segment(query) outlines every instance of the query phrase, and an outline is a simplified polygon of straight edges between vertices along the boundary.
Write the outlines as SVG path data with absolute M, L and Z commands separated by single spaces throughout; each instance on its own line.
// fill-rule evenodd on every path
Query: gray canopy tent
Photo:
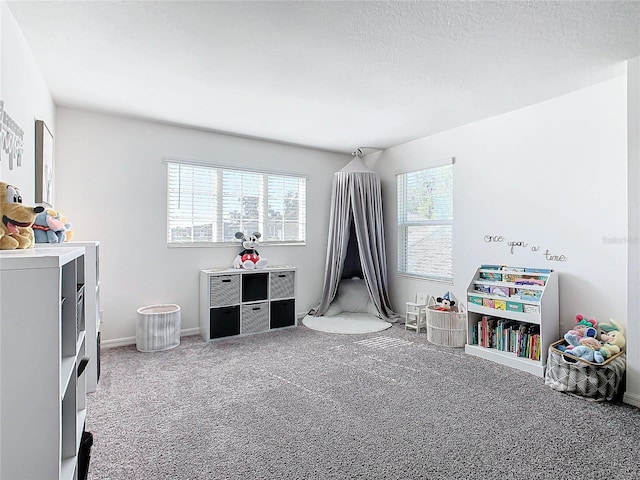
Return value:
M 359 276 L 364 279 L 370 298 L 379 314 L 384 319 L 395 321 L 399 317 L 391 308 L 388 293 L 388 286 L 380 180 L 376 172 L 366 167 L 360 156 L 361 152 L 358 148 L 353 160 L 342 169 L 334 174 L 327 253 L 322 298 L 317 308 L 312 311 L 314 316 L 321 316 L 326 313 L 336 295 L 341 279 Z

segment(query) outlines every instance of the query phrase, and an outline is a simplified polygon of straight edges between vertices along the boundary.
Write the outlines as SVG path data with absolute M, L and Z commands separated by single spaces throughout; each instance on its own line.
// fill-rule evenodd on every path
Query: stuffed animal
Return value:
M 243 232 L 236 232 L 235 237 L 236 238 L 242 241 L 243 250 L 236 256 L 233 262 L 233 268 L 237 269 L 242 267 L 246 269 L 262 269 L 267 265 L 268 261 L 266 258 L 261 258 L 256 248 L 258 246 L 261 235 L 259 232 L 254 232 L 253 234 L 245 236 Z
M 574 328 L 568 331 L 563 337 L 569 346 L 576 347 L 580 345 L 580 340 L 585 337 L 597 337 L 598 332 L 597 329 L 598 322 L 594 319 L 587 320 L 581 315 L 579 314 L 575 316 L 576 324 Z
M 436 310 L 447 311 L 451 311 L 454 307 L 456 302 L 452 300 L 449 292 L 446 292 L 443 297 L 437 297 L 436 300 L 437 304 L 436 305 Z
M 614 320 L 610 319 L 611 325 L 603 324 L 601 326 L 602 331 L 601 338 L 604 343 L 599 349 L 602 359 L 601 363 L 605 360 L 622 351 L 627 343 L 624 334 L 624 330 L 622 326 Z
M 46 209 L 37 215 L 32 227 L 36 243 L 62 243 L 67 240 L 67 231 L 71 228 L 71 224 L 65 223 L 65 219 L 56 211 L 52 209 Z
M 72 224 L 67 222 L 67 220 L 66 216 L 62 215 L 60 215 L 60 221 L 65 225 L 64 240 L 65 242 L 69 242 L 73 239 L 74 231 L 70 229 L 72 228 Z
M 30 207 L 22 205 L 22 197 L 19 190 L 15 187 L 4 182 L 0 182 L 0 216 L 1 220 L 0 229 L 0 250 L 24 249 L 33 247 L 34 243 L 34 233 L 31 227 L 36 217 L 36 215 L 44 210 L 43 206 Z
M 599 351 L 602 345 L 600 341 L 592 337 L 583 337 L 580 341 L 580 345 L 573 347 L 567 347 L 565 353 L 572 355 L 590 362 L 601 363 L 603 362 L 602 354 Z

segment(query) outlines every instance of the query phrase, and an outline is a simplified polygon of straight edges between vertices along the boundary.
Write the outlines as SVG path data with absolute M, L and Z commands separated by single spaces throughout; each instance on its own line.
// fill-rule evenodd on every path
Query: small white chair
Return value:
M 429 300 L 429 295 L 418 293 L 414 302 L 406 302 L 406 310 L 405 329 L 415 329 L 418 334 L 421 328 L 427 329 L 426 318 L 426 313 Z

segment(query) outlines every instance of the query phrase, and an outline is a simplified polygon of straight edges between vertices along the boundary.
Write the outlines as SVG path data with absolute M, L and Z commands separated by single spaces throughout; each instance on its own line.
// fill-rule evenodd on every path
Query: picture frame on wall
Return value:
M 35 130 L 36 134 L 35 148 L 36 156 L 35 201 L 39 204 L 45 204 L 50 207 L 53 205 L 53 178 L 54 150 L 53 146 L 54 138 L 50 130 L 42 120 L 36 120 Z

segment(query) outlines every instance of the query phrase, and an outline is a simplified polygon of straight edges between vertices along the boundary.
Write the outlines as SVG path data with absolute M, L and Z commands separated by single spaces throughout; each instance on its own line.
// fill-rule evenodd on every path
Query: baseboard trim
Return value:
M 136 336 L 130 337 L 124 337 L 113 339 L 105 340 L 101 340 L 101 348 L 113 348 L 123 346 L 132 345 L 136 345 Z M 199 327 L 193 327 L 195 328 L 182 329 L 179 336 L 183 337 L 197 335 L 200 333 Z
M 640 394 L 635 394 L 627 392 L 626 391 L 623 397 L 623 402 L 627 404 L 635 406 L 639 408 L 640 408 Z

